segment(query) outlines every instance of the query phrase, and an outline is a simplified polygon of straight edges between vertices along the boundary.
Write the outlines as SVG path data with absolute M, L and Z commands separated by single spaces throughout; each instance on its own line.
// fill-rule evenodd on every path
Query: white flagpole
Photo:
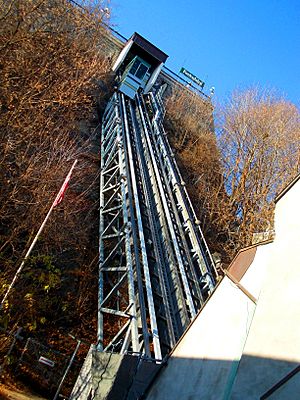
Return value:
M 1 302 L 0 309 L 2 309 L 5 301 L 7 298 L 17 278 L 21 272 L 27 259 L 30 255 L 43 229 L 46 223 L 50 216 L 53 209 L 59 202 L 59 200 L 63 194 L 66 185 L 70 179 L 73 170 L 78 160 L 76 159 L 73 164 L 60 190 L 57 195 L 48 212 L 35 237 L 32 242 L 20 266 L 16 272 Z

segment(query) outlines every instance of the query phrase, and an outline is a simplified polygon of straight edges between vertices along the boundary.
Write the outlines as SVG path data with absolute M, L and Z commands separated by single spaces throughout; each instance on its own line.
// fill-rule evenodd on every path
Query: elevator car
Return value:
M 120 91 L 132 99 L 134 99 L 136 93 L 140 88 L 144 89 L 148 81 L 150 76 L 150 72 L 149 72 L 151 65 L 136 55 L 126 68 L 121 78 L 119 89 Z
M 168 56 L 163 52 L 147 40 L 137 33 L 135 32 L 127 42 L 117 58 L 112 68 L 112 69 L 119 77 L 119 85 L 118 89 L 127 96 L 133 100 L 138 90 L 140 90 L 146 93 L 151 90 Z

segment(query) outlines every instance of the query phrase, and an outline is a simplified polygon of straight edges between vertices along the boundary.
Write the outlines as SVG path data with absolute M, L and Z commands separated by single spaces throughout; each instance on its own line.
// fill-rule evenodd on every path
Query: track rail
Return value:
M 185 188 L 162 124 L 164 112 L 160 89 L 155 94 L 150 93 L 146 95 L 138 94 L 135 100 L 130 100 L 118 91 L 112 97 L 103 116 L 101 143 L 99 274 L 98 339 L 98 351 L 109 351 L 143 353 L 147 356 L 160 359 L 170 351 L 185 329 L 214 289 L 216 272 L 212 259 Z

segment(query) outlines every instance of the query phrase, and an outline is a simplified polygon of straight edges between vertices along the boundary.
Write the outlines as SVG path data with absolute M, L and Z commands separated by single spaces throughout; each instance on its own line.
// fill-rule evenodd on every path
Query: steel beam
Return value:
M 137 353 L 142 353 L 146 356 L 160 359 L 171 350 L 189 323 L 214 289 L 216 274 L 214 264 L 187 193 L 167 139 L 162 122 L 165 112 L 161 96 L 164 91 L 164 87 L 145 95 L 138 93 L 134 101 L 129 99 L 123 94 L 116 91 L 109 102 L 103 116 L 101 140 L 99 251 L 98 349 L 98 350 Z

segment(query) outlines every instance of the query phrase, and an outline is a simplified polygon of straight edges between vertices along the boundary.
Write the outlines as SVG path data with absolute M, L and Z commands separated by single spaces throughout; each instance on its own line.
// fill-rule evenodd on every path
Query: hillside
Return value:
M 66 1 L 25 1 L 12 1 L 8 9 L 5 1 L 0 1 L 0 12 L 2 19 L 0 30 L 0 54 L 1 83 L 0 88 L 1 110 L 0 132 L 1 136 L 0 155 L 1 206 L 0 211 L 0 254 L 1 266 L 0 289 L 2 297 L 33 238 L 46 215 L 75 158 L 78 163 L 63 202 L 56 207 L 1 312 L 1 361 L 8 350 L 17 327 L 23 326 L 23 341 L 29 336 L 54 347 L 67 356 L 73 351 L 74 341 L 68 336 L 68 332 L 90 343 L 95 342 L 97 299 L 98 214 L 99 172 L 99 115 L 110 94 L 110 62 L 107 57 L 104 42 L 105 31 L 101 24 L 102 12 L 96 6 L 85 11 Z M 5 360 L 14 367 L 18 351 Z M 79 357 L 84 357 L 87 350 L 84 344 L 78 353 Z

